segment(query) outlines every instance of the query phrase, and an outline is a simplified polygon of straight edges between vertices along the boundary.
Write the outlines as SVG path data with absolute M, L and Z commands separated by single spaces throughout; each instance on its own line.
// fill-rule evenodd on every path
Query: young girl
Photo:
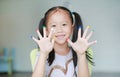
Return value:
M 83 34 L 83 27 L 81 19 L 78 13 L 74 12 L 72 12 L 68 9 L 64 7 L 60 6 L 57 6 L 50 9 L 46 12 L 44 17 L 41 21 L 39 26 L 39 30 L 37 30 L 37 33 L 39 37 L 39 39 L 37 39 L 33 37 L 31 38 L 38 44 L 40 51 L 37 55 L 38 55 L 37 59 L 36 60 L 34 71 L 32 75 L 32 77 L 90 77 L 90 75 L 88 67 L 88 61 L 92 63 L 91 57 L 89 55 L 87 49 L 92 45 L 96 43 L 96 40 L 91 42 L 88 42 L 88 41 L 92 35 L 93 32 L 91 31 L 87 36 L 87 34 L 89 27 L 89 25 L 85 30 Z

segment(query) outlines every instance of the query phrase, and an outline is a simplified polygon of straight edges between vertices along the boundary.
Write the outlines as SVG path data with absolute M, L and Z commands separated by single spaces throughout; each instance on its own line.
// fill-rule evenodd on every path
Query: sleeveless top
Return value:
M 55 58 L 52 64 L 49 66 L 48 62 L 46 60 L 46 70 L 45 77 L 76 77 L 75 72 L 76 70 L 76 74 L 78 69 L 77 66 L 75 69 L 74 67 L 72 53 L 71 49 L 68 54 L 64 56 L 58 55 L 60 54 L 55 53 Z M 36 61 L 34 66 L 35 66 L 37 62 L 40 55 L 40 53 L 37 53 L 36 56 L 37 56 Z

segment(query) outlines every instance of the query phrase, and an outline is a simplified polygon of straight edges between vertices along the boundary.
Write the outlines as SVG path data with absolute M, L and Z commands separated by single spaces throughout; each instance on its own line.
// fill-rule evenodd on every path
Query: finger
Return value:
M 70 39 L 67 39 L 67 41 L 72 47 L 73 43 Z
M 37 28 L 37 33 L 40 39 L 42 38 L 42 36 Z
M 89 43 L 88 46 L 90 46 L 98 42 L 97 41 L 97 40 L 94 41 Z
M 85 38 L 87 34 L 88 30 L 90 27 L 91 26 L 87 26 L 87 27 L 84 32 L 83 34 L 83 38 Z
M 78 36 L 78 38 L 81 38 L 81 27 L 79 27 Z
M 50 33 L 48 37 L 50 39 L 52 36 L 53 32 L 53 28 L 52 27 Z
M 32 36 L 32 38 L 37 44 L 38 42 L 38 40 Z
M 52 45 L 54 45 L 55 39 L 54 37 L 52 40 Z
M 44 37 L 46 37 L 46 27 L 44 25 L 43 28 Z
M 89 40 L 93 33 L 93 32 L 92 30 L 86 38 L 86 40 Z

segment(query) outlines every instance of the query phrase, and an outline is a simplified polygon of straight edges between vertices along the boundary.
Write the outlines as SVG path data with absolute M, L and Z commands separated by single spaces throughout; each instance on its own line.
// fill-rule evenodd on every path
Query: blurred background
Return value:
M 30 59 L 30 53 L 32 49 L 37 48 L 37 46 L 35 42 L 30 38 L 31 36 L 32 35 L 36 37 L 37 37 L 36 29 L 38 26 L 40 20 L 44 15 L 44 14 L 47 10 L 53 6 L 57 6 L 61 5 L 66 7 L 70 9 L 72 11 L 70 12 L 74 11 L 78 12 L 81 16 L 83 21 L 84 28 L 85 27 L 89 25 L 91 26 L 90 30 L 94 30 L 94 35 L 91 40 L 97 39 L 98 40 L 97 44 L 92 46 L 92 47 L 94 54 L 94 58 L 95 66 L 93 66 L 93 76 L 91 77 L 120 77 L 120 44 L 120 40 L 119 42 L 120 36 L 120 0 L 0 0 L 0 77 L 6 77 L 10 75 L 10 76 L 17 77 L 30 77 L 32 73 L 32 69 Z M 4 73 L 5 70 L 8 73 Z

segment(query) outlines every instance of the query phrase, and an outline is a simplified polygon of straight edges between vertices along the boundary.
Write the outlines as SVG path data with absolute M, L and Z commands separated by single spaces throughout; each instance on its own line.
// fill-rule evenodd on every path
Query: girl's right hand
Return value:
M 37 30 L 38 37 L 41 39 L 39 40 L 33 37 L 32 38 L 38 45 L 40 49 L 40 53 L 42 53 L 46 55 L 46 57 L 49 53 L 50 52 L 52 51 L 54 44 L 54 38 L 52 38 L 53 28 L 52 28 L 48 37 L 46 35 L 46 29 L 47 28 L 43 27 L 43 38 L 42 36 L 38 29 Z

